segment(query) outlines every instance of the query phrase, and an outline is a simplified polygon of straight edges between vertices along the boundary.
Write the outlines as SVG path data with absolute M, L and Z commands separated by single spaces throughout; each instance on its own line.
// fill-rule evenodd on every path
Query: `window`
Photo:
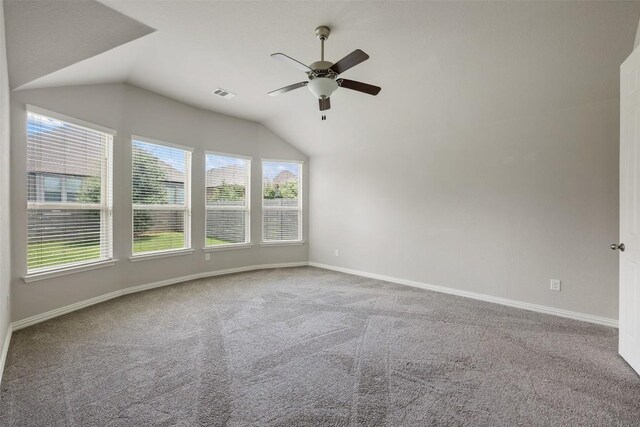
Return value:
M 29 187 L 29 192 L 28 196 L 30 201 L 34 201 L 41 202 L 45 201 L 52 202 L 77 202 L 81 194 L 82 188 L 85 178 L 81 176 L 75 176 L 67 174 L 53 174 L 44 172 L 32 171 L 28 173 Z
M 301 222 L 302 216 L 302 163 L 287 161 L 263 161 L 262 165 L 263 183 L 263 224 L 262 237 L 264 242 L 277 242 L 298 241 L 302 240 Z
M 43 176 L 44 197 L 44 201 L 49 202 L 62 202 L 62 178 L 54 176 Z
M 170 144 L 134 137 L 132 143 L 132 179 L 133 213 L 133 255 L 166 252 L 190 248 L 190 197 L 191 149 Z
M 30 106 L 27 115 L 27 207 L 28 211 L 27 258 L 27 273 L 32 274 L 112 259 L 112 145 L 114 132 L 53 113 L 45 112 Z
M 239 244 L 246 244 L 250 242 L 249 223 L 250 225 L 249 190 L 251 161 L 249 158 L 211 153 L 206 153 L 206 246 L 209 247 Z

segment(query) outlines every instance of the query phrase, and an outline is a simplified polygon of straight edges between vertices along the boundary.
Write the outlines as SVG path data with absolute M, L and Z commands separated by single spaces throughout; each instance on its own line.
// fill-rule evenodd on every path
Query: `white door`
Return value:
M 636 372 L 640 373 L 640 236 L 638 230 L 640 222 L 640 57 L 640 49 L 636 49 L 621 66 L 620 117 L 620 243 L 612 245 L 612 249 L 617 249 L 620 255 L 619 318 L 619 353 L 632 367 Z

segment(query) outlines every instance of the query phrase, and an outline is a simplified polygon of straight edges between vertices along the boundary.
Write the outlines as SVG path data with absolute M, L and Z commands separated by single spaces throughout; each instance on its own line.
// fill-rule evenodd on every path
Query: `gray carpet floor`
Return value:
M 250 272 L 189 282 L 122 297 L 15 332 L 12 338 L 0 393 L 0 425 L 5 426 L 259 426 L 380 426 L 447 425 L 497 426 L 640 425 L 640 379 L 616 353 L 617 330 L 472 300 L 309 267 Z

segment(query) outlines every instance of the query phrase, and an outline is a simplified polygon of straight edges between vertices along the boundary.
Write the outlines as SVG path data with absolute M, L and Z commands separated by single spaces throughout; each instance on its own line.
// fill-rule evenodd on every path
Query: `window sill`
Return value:
M 111 260 L 100 261 L 92 263 L 69 267 L 53 270 L 30 274 L 28 274 L 22 278 L 25 283 L 29 283 L 56 277 L 102 268 L 114 266 L 118 259 L 109 259 Z
M 204 253 L 211 252 L 241 249 L 247 249 L 253 247 L 253 243 L 242 243 L 240 244 L 230 244 L 213 246 L 209 246 L 202 249 Z
M 185 249 L 179 250 L 162 252 L 148 253 L 146 254 L 134 255 L 128 258 L 130 262 L 135 262 L 146 261 L 146 260 L 162 258 L 176 256 L 188 255 L 193 253 L 195 249 Z
M 269 241 L 267 242 L 261 242 L 260 245 L 262 247 L 283 246 L 300 246 L 306 244 L 306 242 L 304 241 Z

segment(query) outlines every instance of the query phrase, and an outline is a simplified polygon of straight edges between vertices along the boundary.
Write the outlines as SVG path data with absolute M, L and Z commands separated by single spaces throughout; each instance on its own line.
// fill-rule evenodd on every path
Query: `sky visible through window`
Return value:
M 271 181 L 282 171 L 287 170 L 297 177 L 300 169 L 297 163 L 285 162 L 270 162 L 266 163 L 263 163 L 263 176 Z M 230 166 L 239 166 L 243 168 L 245 159 L 230 157 L 222 155 L 216 155 L 207 157 L 207 163 L 206 168 L 208 170 Z
M 133 147 L 143 150 L 182 173 L 184 173 L 186 169 L 186 163 L 184 159 L 184 150 L 156 144 L 152 144 L 133 140 Z
M 235 166 L 244 167 L 246 160 L 244 159 L 214 154 L 216 155 L 211 156 L 207 156 L 207 162 L 206 166 L 207 170 L 208 170 L 230 166 Z
M 28 136 L 32 137 L 40 133 L 45 133 L 55 129 L 64 128 L 66 123 L 48 117 L 34 114 L 30 113 L 38 117 L 38 122 L 29 120 L 27 122 L 27 130 Z

